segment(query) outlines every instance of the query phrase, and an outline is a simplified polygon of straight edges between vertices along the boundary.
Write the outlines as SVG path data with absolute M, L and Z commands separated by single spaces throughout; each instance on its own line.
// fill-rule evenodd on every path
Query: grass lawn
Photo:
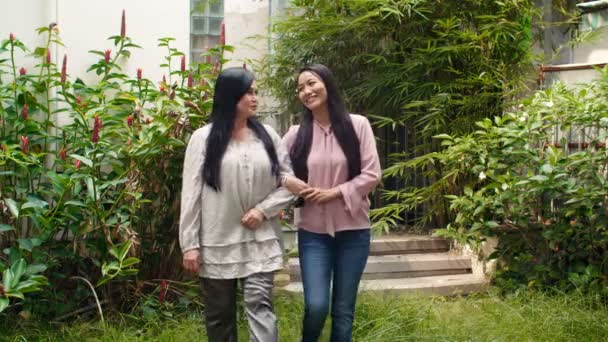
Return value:
M 594 304 L 591 298 L 580 295 L 546 295 L 537 293 L 525 294 L 503 298 L 488 294 L 457 298 L 411 296 L 375 293 L 361 295 L 358 303 L 354 333 L 354 341 L 573 341 L 608 341 L 608 307 L 603 304 Z M 27 322 L 17 326 L 7 327 L 0 326 L 0 341 L 168 341 L 206 341 L 203 323 L 199 312 L 180 313 L 171 318 L 145 320 L 127 315 L 115 315 L 104 325 L 96 322 L 79 322 L 61 325 L 49 325 Z M 303 304 L 301 298 L 295 295 L 279 294 L 276 299 L 276 309 L 279 318 L 280 342 L 298 341 Z M 241 320 L 239 341 L 247 341 L 246 321 Z M 328 341 L 328 324 L 322 341 Z

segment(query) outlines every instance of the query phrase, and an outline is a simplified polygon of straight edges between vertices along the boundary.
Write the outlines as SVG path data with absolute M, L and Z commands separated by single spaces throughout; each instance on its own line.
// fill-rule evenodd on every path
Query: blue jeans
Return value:
M 302 342 L 317 342 L 322 331 L 329 308 L 330 290 L 333 274 L 333 292 L 331 298 L 331 315 L 332 319 L 331 342 L 350 342 L 352 337 L 352 330 L 357 294 L 359 283 L 368 258 L 370 246 L 370 229 L 337 232 L 334 238 L 327 234 L 312 233 L 301 229 L 297 232 L 301 273 L 304 292 L 305 311 L 303 323 L 303 333 Z

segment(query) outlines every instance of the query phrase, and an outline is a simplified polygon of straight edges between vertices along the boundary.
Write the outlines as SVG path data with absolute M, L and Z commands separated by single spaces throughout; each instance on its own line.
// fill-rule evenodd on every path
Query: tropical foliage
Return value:
M 504 265 L 499 272 L 499 281 L 503 284 L 535 286 L 557 285 L 561 288 L 577 288 L 606 294 L 608 279 L 607 257 L 608 241 L 608 181 L 608 157 L 606 146 L 608 139 L 608 107 L 605 100 L 608 95 L 608 69 L 604 68 L 599 79 L 586 85 L 571 89 L 560 83 L 547 90 L 538 92 L 513 111 L 502 116 L 477 122 L 477 130 L 473 133 L 461 136 L 440 135 L 436 137 L 446 149 L 428 157 L 425 162 L 440 164 L 445 173 L 439 182 L 446 185 L 455 183 L 466 184 L 464 191 L 447 195 L 455 219 L 442 234 L 464 243 L 476 245 L 489 236 L 499 236 L 498 250 L 490 257 L 500 257 Z
M 141 68 L 129 76 L 120 67 L 134 49 L 139 48 L 126 33 L 124 11 L 120 34 L 108 38 L 114 48 L 89 51 L 99 59 L 87 70 L 99 76 L 93 85 L 69 76 L 69 56 L 63 56 L 61 66 L 52 62 L 50 46 L 61 42 L 56 25 L 41 28 L 37 31 L 45 37 L 46 45 L 30 50 L 13 34 L 2 41 L 0 47 L 0 199 L 0 271 L 3 275 L 0 291 L 0 311 L 18 304 L 22 310 L 50 310 L 56 314 L 78 307 L 89 301 L 90 292 L 72 277 L 84 278 L 94 284 L 110 298 L 126 285 L 125 281 L 139 271 L 148 279 L 176 275 L 174 264 L 179 252 L 177 241 L 178 201 L 184 146 L 190 132 L 204 123 L 210 110 L 214 77 L 221 65 L 224 45 L 210 50 L 203 64 L 187 65 L 185 55 L 171 46 L 172 38 L 159 39 L 159 46 L 167 48 L 167 59 L 160 62 L 167 75 L 161 80 L 150 80 Z M 18 51 L 32 56 L 37 61 L 36 70 L 26 70 L 15 56 Z M 22 294 L 38 290 L 47 283 L 51 286 L 36 295 L 36 301 L 53 303 L 53 307 L 35 306 Z
M 537 76 L 531 67 L 535 57 L 532 51 L 534 23 L 538 23 L 541 14 L 534 0 L 493 1 L 459 0 L 374 0 L 330 1 L 294 0 L 289 15 L 275 23 L 273 52 L 264 65 L 268 78 L 266 84 L 281 100 L 289 113 L 296 113 L 294 73 L 303 64 L 315 62 L 326 64 L 335 72 L 352 111 L 368 114 L 376 124 L 381 155 L 386 171 L 384 201 L 378 202 L 374 217 L 377 227 L 387 230 L 404 223 L 435 228 L 445 226 L 453 217 L 443 196 L 450 191 L 435 182 L 445 174 L 438 165 L 415 163 L 416 158 L 442 149 L 431 137 L 438 134 L 459 134 L 474 131 L 476 121 L 501 115 L 505 107 L 530 85 L 530 79 Z

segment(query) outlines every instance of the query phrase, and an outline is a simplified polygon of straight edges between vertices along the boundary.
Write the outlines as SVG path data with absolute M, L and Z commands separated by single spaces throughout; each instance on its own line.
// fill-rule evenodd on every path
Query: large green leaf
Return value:
M 10 198 L 8 198 L 3 201 L 5 202 L 14 218 L 19 218 L 19 214 L 20 212 L 19 207 L 16 201 Z
M 4 298 L 0 297 L 0 312 L 1 312 L 6 309 L 9 305 L 9 300 L 8 298 Z
M 11 226 L 7 224 L 0 224 L 0 233 L 14 230 L 15 229 Z

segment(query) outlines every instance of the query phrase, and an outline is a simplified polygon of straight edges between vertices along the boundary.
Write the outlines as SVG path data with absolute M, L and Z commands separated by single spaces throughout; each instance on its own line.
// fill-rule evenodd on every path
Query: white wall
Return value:
M 115 49 L 112 42 L 107 37 L 120 34 L 121 12 L 126 9 L 126 34 L 131 37 L 134 43 L 140 45 L 143 49 L 133 49 L 131 58 L 127 61 L 122 60 L 123 70 L 130 75 L 135 75 L 136 69 L 141 67 L 144 71 L 144 76 L 154 81 L 160 80 L 164 72 L 159 66 L 167 52 L 158 46 L 157 38 L 168 37 L 177 38 L 171 45 L 187 54 L 189 53 L 189 1 L 137 0 L 107 0 L 101 1 L 83 0 L 0 0 L 0 36 L 3 40 L 12 31 L 32 49 L 44 43 L 35 33 L 36 28 L 54 22 L 58 24 L 60 35 L 66 47 L 57 46 L 52 49 L 54 61 L 60 64 L 65 52 L 68 56 L 68 72 L 72 78 L 77 76 L 88 82 L 94 82 L 97 76 L 92 73 L 85 73 L 88 66 L 94 63 L 98 57 L 87 52 L 91 50 Z M 25 65 L 34 65 L 33 61 L 29 60 Z M 179 66 L 179 61 L 175 60 L 175 66 Z
M 224 11 L 224 18 L 226 33 L 226 44 L 236 47 L 234 53 L 227 53 L 225 57 L 231 60 L 228 65 L 231 66 L 241 66 L 247 59 L 258 60 L 264 56 L 268 51 L 268 44 L 269 12 L 270 14 L 269 0 L 225 0 Z M 255 36 L 260 36 L 261 39 L 250 39 Z

